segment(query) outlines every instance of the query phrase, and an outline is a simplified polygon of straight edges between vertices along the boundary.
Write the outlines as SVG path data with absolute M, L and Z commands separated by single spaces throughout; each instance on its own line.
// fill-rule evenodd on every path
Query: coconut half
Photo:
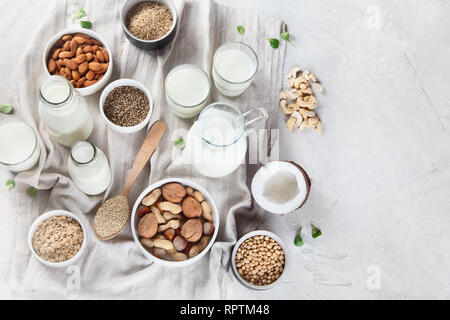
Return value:
M 269 212 L 276 214 L 287 214 L 301 207 L 306 201 L 309 195 L 311 182 L 307 174 L 303 168 L 293 162 L 283 161 L 273 161 L 268 163 L 257 171 L 252 181 L 251 188 L 253 197 L 260 207 Z

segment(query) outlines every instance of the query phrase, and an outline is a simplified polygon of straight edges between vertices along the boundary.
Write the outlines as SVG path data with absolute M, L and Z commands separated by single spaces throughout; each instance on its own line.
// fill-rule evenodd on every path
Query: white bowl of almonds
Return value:
M 28 237 L 28 245 L 34 257 L 42 263 L 48 266 L 55 267 L 64 267 L 76 262 L 83 253 L 86 247 L 86 229 L 82 221 L 74 214 L 64 210 L 52 210 L 41 215 L 34 221 L 29 230 Z
M 282 239 L 275 234 L 271 232 L 263 230 L 258 230 L 248 233 L 240 238 L 234 247 L 232 254 L 232 266 L 233 272 L 237 279 L 245 286 L 251 289 L 259 290 L 263 290 L 272 288 L 280 282 L 285 276 L 288 264 L 287 263 L 288 248 Z
M 137 199 L 132 210 L 131 225 L 133 237 L 141 252 L 151 261 L 169 267 L 181 267 L 189 265 L 198 261 L 207 253 L 212 246 L 217 236 L 219 227 L 219 215 L 217 207 L 211 195 L 200 185 L 192 181 L 181 178 L 169 178 L 158 181 L 146 188 Z
M 105 86 L 112 76 L 113 64 L 112 53 L 103 38 L 93 31 L 81 28 L 74 28 L 61 31 L 51 38 L 44 49 L 43 58 L 43 62 L 47 75 L 59 75 L 66 78 L 70 82 L 80 95 L 85 96 L 93 94 Z

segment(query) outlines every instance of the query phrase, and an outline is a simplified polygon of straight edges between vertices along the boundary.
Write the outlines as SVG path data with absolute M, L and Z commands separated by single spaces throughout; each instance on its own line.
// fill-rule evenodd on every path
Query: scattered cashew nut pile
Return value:
M 158 258 L 168 260 L 168 254 L 174 261 L 182 261 L 196 256 L 207 247 L 215 230 L 211 208 L 209 204 L 204 198 L 202 193 L 189 187 L 185 187 L 179 183 L 173 182 L 164 185 L 160 188 L 155 189 L 142 199 L 142 201 L 136 212 L 140 219 L 137 228 L 137 232 L 140 237 L 141 244 L 151 250 L 151 253 Z
M 301 71 L 299 67 L 293 67 L 287 76 L 290 89 L 280 92 L 280 108 L 283 113 L 290 116 L 286 124 L 290 132 L 293 131 L 294 127 L 301 131 L 308 127 L 313 127 L 316 131 L 321 132 L 322 130 L 322 123 L 315 111 L 317 104 L 317 100 L 313 92 L 312 88 L 321 93 L 323 92 L 323 87 L 317 80 L 316 75 L 307 70 Z

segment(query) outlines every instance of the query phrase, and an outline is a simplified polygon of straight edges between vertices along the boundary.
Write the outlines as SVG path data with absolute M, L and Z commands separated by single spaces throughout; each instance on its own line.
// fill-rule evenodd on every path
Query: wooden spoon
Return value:
M 150 129 L 138 153 L 132 168 L 128 175 L 126 182 L 120 194 L 106 200 L 98 210 L 94 218 L 94 231 L 97 237 L 101 240 L 109 240 L 115 237 L 121 232 L 128 222 L 130 217 L 130 207 L 128 201 L 128 196 L 131 189 L 141 172 L 154 152 L 166 129 L 166 124 L 161 121 L 156 121 Z

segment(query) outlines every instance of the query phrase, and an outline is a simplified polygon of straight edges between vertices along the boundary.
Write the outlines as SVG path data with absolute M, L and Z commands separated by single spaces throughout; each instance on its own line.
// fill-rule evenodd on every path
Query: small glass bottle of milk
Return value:
M 255 51 L 249 46 L 243 43 L 236 42 L 234 43 L 226 43 L 219 47 L 214 54 L 212 72 L 215 85 L 218 91 L 222 94 L 229 97 L 233 97 L 241 95 L 250 85 L 258 69 L 258 60 Z
M 85 99 L 80 95 L 76 91 L 68 80 L 59 76 L 50 76 L 41 84 L 39 92 L 40 93 L 39 114 L 47 128 L 50 135 L 59 143 L 65 146 L 69 147 L 77 141 L 82 140 L 86 140 L 90 135 L 93 129 L 93 122 Z
M 210 89 L 210 81 L 207 73 L 200 68 L 196 66 L 188 64 L 183 64 L 172 69 L 168 74 L 165 81 L 166 100 L 175 115 L 181 118 L 192 118 L 198 115 L 206 105 L 209 97 Z
M 99 149 L 89 142 L 85 141 L 79 141 L 71 146 L 68 162 L 68 171 L 73 181 L 82 192 L 88 195 L 96 195 L 102 193 L 107 189 L 111 182 L 112 177 L 110 167 L 106 156 L 103 151 Z
M 0 163 L 8 170 L 12 172 L 22 172 L 34 168 L 39 159 L 41 150 L 37 136 L 34 130 L 29 125 L 22 121 L 13 118 L 0 121 Z
M 202 111 L 198 119 L 193 125 L 189 131 L 186 140 L 186 147 L 183 151 L 183 155 L 185 164 L 191 164 L 195 170 L 205 176 L 213 178 L 223 177 L 232 173 L 244 162 L 247 149 L 247 135 L 257 128 L 256 123 L 261 123 L 267 119 L 268 115 L 266 109 L 262 108 L 256 108 L 242 114 L 239 109 L 230 104 L 222 102 L 218 102 L 209 105 Z M 250 120 L 248 119 L 252 112 L 258 116 Z

